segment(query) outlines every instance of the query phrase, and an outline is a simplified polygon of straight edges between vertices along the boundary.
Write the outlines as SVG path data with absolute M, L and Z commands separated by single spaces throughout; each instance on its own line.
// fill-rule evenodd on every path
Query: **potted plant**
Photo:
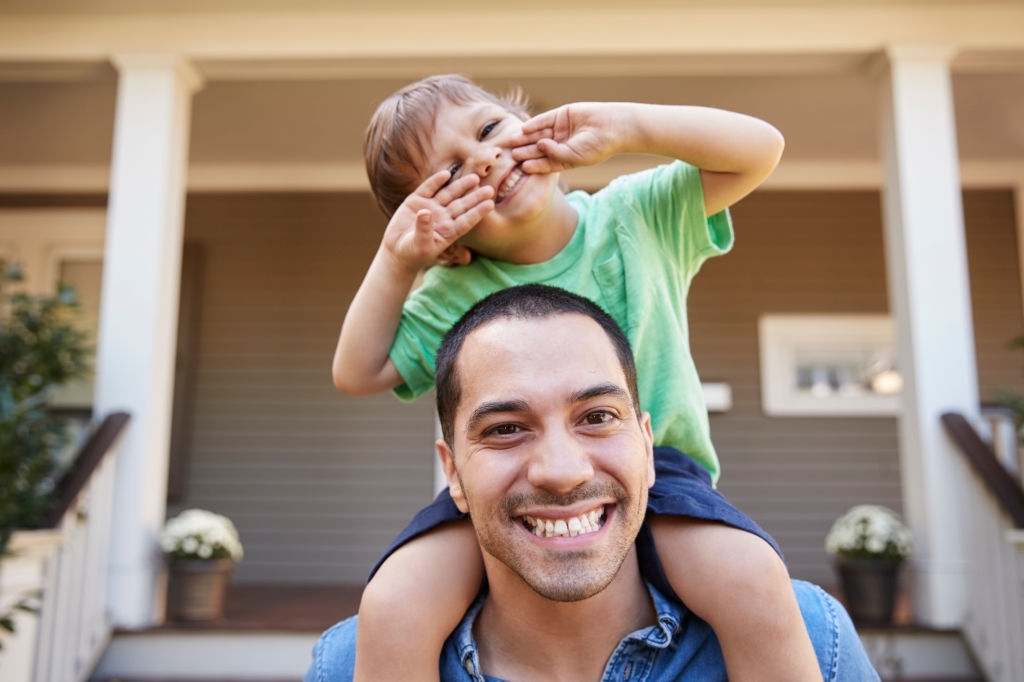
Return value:
M 227 583 L 236 563 L 243 558 L 243 549 L 236 528 L 230 519 L 222 515 L 202 509 L 188 509 L 167 521 L 162 531 L 160 542 L 169 570 L 168 597 L 168 617 L 177 620 L 195 622 L 211 621 L 222 617 Z
M 10 264 L 0 279 L 0 562 L 19 567 L 27 561 L 43 559 L 30 557 L 24 551 L 14 557 L 20 538 L 28 547 L 37 544 L 18 531 L 38 528 L 54 503 L 52 492 L 60 472 L 59 457 L 70 441 L 66 422 L 49 411 L 49 401 L 57 389 L 72 381 L 87 376 L 90 370 L 89 353 L 85 333 L 73 325 L 78 306 L 73 290 L 64 287 L 55 295 L 30 295 L 15 289 L 23 278 L 18 264 Z M 38 600 L 38 588 L 8 584 L 0 586 L 0 649 L 3 645 L 2 635 L 13 633 L 21 611 L 31 611 Z
M 891 622 L 894 610 L 899 568 L 913 551 L 912 535 L 895 512 L 881 505 L 858 505 L 850 509 L 835 521 L 825 538 L 826 551 L 834 557 L 847 607 L 854 621 L 861 624 L 881 624 Z

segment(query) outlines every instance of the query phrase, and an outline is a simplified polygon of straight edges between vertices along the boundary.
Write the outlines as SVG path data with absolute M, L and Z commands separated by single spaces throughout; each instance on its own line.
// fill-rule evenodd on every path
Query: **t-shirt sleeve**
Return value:
M 437 350 L 443 337 L 455 323 L 481 296 L 472 285 L 478 278 L 471 272 L 478 265 L 474 264 L 452 269 L 440 267 L 433 268 L 426 273 L 422 285 L 411 293 L 404 305 L 400 322 L 389 356 L 403 381 L 392 392 L 402 401 L 411 401 L 434 387 Z
M 734 236 L 728 209 L 706 218 L 700 169 L 679 160 L 630 176 L 627 187 L 635 203 L 635 208 L 644 216 L 643 223 L 651 230 L 668 253 L 676 254 L 686 273 L 695 274 L 701 263 L 708 258 L 724 254 L 732 248 Z
M 445 330 L 450 327 L 451 323 L 445 324 L 444 311 L 441 306 L 430 306 L 418 289 L 405 304 L 399 328 L 389 354 L 390 359 L 404 381 L 393 389 L 393 393 L 402 401 L 411 401 L 431 389 L 434 384 L 434 371 L 437 348 Z

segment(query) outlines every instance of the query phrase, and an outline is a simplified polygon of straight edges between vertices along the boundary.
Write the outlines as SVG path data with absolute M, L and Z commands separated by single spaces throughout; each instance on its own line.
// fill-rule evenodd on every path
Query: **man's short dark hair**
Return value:
M 540 319 L 567 314 L 579 314 L 594 320 L 603 330 L 615 349 L 635 407 L 639 413 L 639 405 L 635 362 L 628 339 L 614 319 L 592 301 L 557 287 L 538 284 L 527 284 L 500 290 L 479 301 L 460 318 L 444 337 L 437 352 L 436 367 L 436 402 L 443 438 L 454 449 L 454 416 L 461 398 L 461 383 L 457 368 L 457 360 L 466 339 L 472 332 L 490 322 L 501 319 L 515 319 L 519 320 Z

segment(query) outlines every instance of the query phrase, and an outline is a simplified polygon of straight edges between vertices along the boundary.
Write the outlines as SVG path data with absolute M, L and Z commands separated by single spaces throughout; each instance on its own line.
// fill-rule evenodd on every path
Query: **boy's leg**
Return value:
M 459 623 L 479 591 L 483 575 L 483 565 L 476 537 L 468 520 L 450 522 L 412 540 L 395 551 L 381 565 L 363 592 L 359 609 L 354 682 L 439 680 L 439 662 L 444 641 Z
M 669 583 L 683 603 L 692 611 L 710 624 L 720 642 L 729 681 L 788 682 L 806 681 L 822 682 L 822 674 L 796 599 L 788 573 L 779 555 L 757 535 L 719 523 L 681 517 L 651 516 L 650 521 L 656 549 Z
M 431 505 L 420 511 L 391 547 L 375 568 L 361 598 L 357 633 L 354 682 L 439 680 L 438 666 L 444 641 L 460 621 L 478 593 L 483 579 L 483 564 L 475 534 L 467 517 L 459 512 L 445 490 Z
M 658 559 L 671 588 L 686 606 L 712 626 L 720 642 L 730 682 L 785 680 L 789 682 L 822 681 L 822 675 L 780 551 L 772 538 L 712 487 L 709 473 L 688 456 L 671 448 L 655 447 L 656 481 L 649 494 L 648 519 Z

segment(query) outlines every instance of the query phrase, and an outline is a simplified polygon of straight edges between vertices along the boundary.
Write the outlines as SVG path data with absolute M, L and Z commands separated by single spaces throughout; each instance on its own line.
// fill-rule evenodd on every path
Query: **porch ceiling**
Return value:
M 294 11 L 300 10 L 315 11 L 334 10 L 338 8 L 338 0 L 144 0 L 5 0 L 5 11 L 29 14 L 54 13 L 199 12 Z M 646 8 L 700 6 L 707 5 L 706 0 L 641 0 L 634 4 Z M 795 7 L 806 6 L 842 6 L 851 4 L 851 0 L 786 0 L 775 4 Z M 423 5 L 417 0 L 384 0 L 373 5 L 393 10 L 419 10 Z M 747 7 L 765 5 L 764 0 L 717 0 L 716 5 L 723 7 Z M 464 0 L 434 0 L 430 6 L 435 9 L 464 9 Z M 550 0 L 519 0 L 515 5 L 520 9 L 550 8 Z M 621 6 L 620 0 L 585 0 L 584 6 L 592 8 L 616 8 Z M 864 6 L 893 4 L 892 0 L 856 0 L 857 4 Z M 934 0 L 903 0 L 898 4 L 924 6 L 936 4 Z M 1014 0 L 1002 0 L 1002 4 L 1012 4 Z
M 1024 179 L 1024 36 L 1006 25 L 1024 16 L 1024 3 L 1014 0 L 982 2 L 918 0 L 724 0 L 711 7 L 696 0 L 637 0 L 626 14 L 613 0 L 574 0 L 555 11 L 547 0 L 522 0 L 513 12 L 464 10 L 457 0 L 437 0 L 428 14 L 413 0 L 383 0 L 367 10 L 329 0 L 5 0 L 0 17 L 0 83 L 0 189 L 31 188 L 32 172 L 59 167 L 90 176 L 83 186 L 102 187 L 111 154 L 117 77 L 110 56 L 135 50 L 172 50 L 186 56 L 207 81 L 194 98 L 190 153 L 193 172 L 248 174 L 322 175 L 327 168 L 334 178 L 322 186 L 362 188 L 361 132 L 376 103 L 395 88 L 428 73 L 460 71 L 497 90 L 519 83 L 539 109 L 574 100 L 621 100 L 705 104 L 749 113 L 773 122 L 788 138 L 783 166 L 802 163 L 878 164 L 878 63 L 884 45 L 901 41 L 955 45 L 954 92 L 960 157 L 967 160 L 1001 164 Z M 581 24 L 571 31 L 550 21 L 577 18 Z
M 841 72 L 785 75 L 706 75 L 643 73 L 604 76 L 542 75 L 477 75 L 481 83 L 500 90 L 519 83 L 539 108 L 580 100 L 622 100 L 701 104 L 732 109 L 763 117 L 778 126 L 787 136 L 786 159 L 875 159 L 877 155 L 877 87 L 864 69 Z M 404 77 L 295 79 L 281 80 L 210 80 L 195 97 L 190 155 L 193 163 L 233 164 L 360 163 L 361 132 L 377 101 L 418 74 L 411 73 Z M 108 164 L 111 149 L 116 89 L 113 69 L 97 69 L 88 79 L 9 80 L 0 84 L 0 158 L 3 164 Z M 971 159 L 1021 159 L 1024 152 L 1024 72 L 988 73 L 971 72 L 954 75 L 954 90 L 961 157 Z

